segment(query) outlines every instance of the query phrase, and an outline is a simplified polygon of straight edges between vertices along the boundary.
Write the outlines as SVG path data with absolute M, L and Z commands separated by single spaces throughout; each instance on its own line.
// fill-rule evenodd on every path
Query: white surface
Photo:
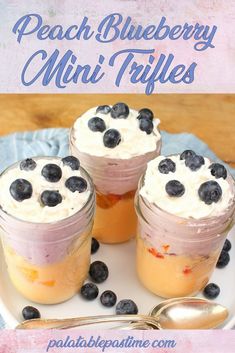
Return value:
M 159 303 L 162 299 L 148 292 L 142 287 L 137 278 L 135 270 L 135 256 L 134 241 L 120 245 L 101 245 L 99 250 L 96 254 L 92 255 L 92 261 L 97 260 L 101 260 L 105 262 L 109 268 L 110 274 L 109 278 L 103 283 L 98 286 L 101 294 L 104 290 L 109 289 L 113 290 L 117 295 L 119 300 L 127 298 L 133 299 L 139 307 L 139 313 L 145 314 L 149 312 L 155 304 Z M 14 328 L 22 319 L 21 312 L 24 306 L 29 305 L 33 305 L 40 310 L 42 318 L 59 318 L 105 314 L 114 314 L 115 308 L 106 308 L 101 305 L 98 298 L 93 301 L 89 302 L 82 299 L 79 294 L 74 296 L 72 299 L 64 303 L 56 305 L 44 305 L 34 304 L 25 299 L 14 289 L 9 280 L 2 252 L 2 248 L 0 246 L 0 312 L 7 324 L 8 328 Z M 214 300 L 227 307 L 229 311 L 229 317 L 222 328 L 230 330 L 235 324 L 235 242 L 233 239 L 230 254 L 231 260 L 227 267 L 223 269 L 216 269 L 211 280 L 219 285 L 221 289 L 221 294 Z M 231 241 L 235 236 L 235 226 L 228 236 Z

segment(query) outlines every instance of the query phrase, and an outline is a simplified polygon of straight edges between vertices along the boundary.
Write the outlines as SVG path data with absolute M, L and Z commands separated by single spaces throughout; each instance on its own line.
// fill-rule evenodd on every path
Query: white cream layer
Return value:
M 20 169 L 19 165 L 18 165 L 4 173 L 0 178 L 0 205 L 3 210 L 9 214 L 19 219 L 31 222 L 48 223 L 58 221 L 68 217 L 76 213 L 84 206 L 88 199 L 90 194 L 89 185 L 87 190 L 83 193 L 75 192 L 74 193 L 65 187 L 65 181 L 72 176 L 81 176 L 80 170 L 73 170 L 68 166 L 64 166 L 61 160 L 55 159 L 39 159 L 35 158 L 37 165 L 33 171 L 25 171 Z M 9 190 L 12 182 L 19 178 L 27 179 L 32 185 L 33 189 L 33 193 L 31 198 L 20 202 L 15 200 L 11 195 Z M 52 183 L 47 181 L 41 174 L 42 167 L 49 163 L 58 164 L 62 170 L 62 177 L 58 182 Z M 40 195 L 45 190 L 54 190 L 59 191 L 62 197 L 62 202 L 54 207 L 43 206 L 40 201 Z
M 186 166 L 184 160 L 180 160 L 179 156 L 168 157 L 160 156 L 149 162 L 145 176 L 144 184 L 140 191 L 140 195 L 147 199 L 150 203 L 153 203 L 162 209 L 172 214 L 185 218 L 190 218 L 199 219 L 207 217 L 219 216 L 225 211 L 234 197 L 234 190 L 228 180 L 221 178 L 217 179 L 211 175 L 210 169 L 208 168 L 212 163 L 205 157 L 205 163 L 198 171 L 192 171 Z M 222 192 L 222 196 L 218 202 L 210 205 L 205 204 L 198 196 L 198 190 L 201 184 L 210 180 L 214 180 L 221 186 Z M 166 183 L 171 180 L 177 180 L 183 184 L 185 188 L 185 193 L 180 197 L 171 197 L 166 193 L 165 188 Z M 176 163 L 176 171 L 173 173 L 163 174 L 159 172 L 158 167 L 161 160 L 166 158 L 169 158 Z
M 83 152 L 90 154 L 90 155 L 106 157 L 122 159 L 126 159 L 137 156 L 156 150 L 156 145 L 161 137 L 158 128 L 160 121 L 159 119 L 153 119 L 154 128 L 152 133 L 148 134 L 139 128 L 138 111 L 131 109 L 128 117 L 126 118 L 116 119 L 112 118 L 110 113 L 108 114 L 96 113 L 96 107 L 90 109 L 77 119 L 74 125 L 74 135 L 76 148 Z M 88 122 L 93 117 L 99 117 L 103 119 L 106 125 L 106 130 L 111 128 L 116 129 L 121 133 L 121 141 L 119 145 L 114 148 L 105 147 L 103 141 L 103 136 L 105 132 L 94 132 L 89 129 Z

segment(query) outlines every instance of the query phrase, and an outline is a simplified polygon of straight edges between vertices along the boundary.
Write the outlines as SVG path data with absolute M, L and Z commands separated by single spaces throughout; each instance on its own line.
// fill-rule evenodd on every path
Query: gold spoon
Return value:
M 224 322 L 228 316 L 228 312 L 226 308 L 219 304 L 201 298 L 185 297 L 175 298 L 163 301 L 152 309 L 149 315 L 106 315 L 83 317 L 63 319 L 36 319 L 24 321 L 15 328 L 20 329 L 49 329 L 53 328 L 58 329 L 62 329 L 94 324 L 112 322 L 129 322 L 137 323 L 137 322 L 149 325 L 151 328 L 160 329 L 204 329 L 215 328 Z

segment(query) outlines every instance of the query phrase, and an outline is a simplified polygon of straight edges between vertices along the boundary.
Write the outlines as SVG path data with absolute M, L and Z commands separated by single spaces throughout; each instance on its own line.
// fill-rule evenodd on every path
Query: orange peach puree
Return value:
M 85 239 L 80 247 L 74 247 L 71 252 L 58 262 L 51 264 L 39 266 L 31 264 L 28 262 L 21 256 L 17 254 L 5 244 L 4 246 L 5 256 L 8 268 L 8 272 L 12 282 L 18 291 L 25 297 L 33 302 L 45 304 L 55 304 L 65 301 L 70 298 L 79 290 L 87 276 L 90 260 L 90 253 L 91 243 L 90 238 L 86 233 Z
M 135 236 L 136 230 L 137 219 L 134 208 L 134 199 L 135 191 L 131 191 L 123 195 L 114 195 L 112 194 L 104 195 L 97 192 L 96 197 L 97 204 L 94 224 L 92 233 L 95 238 L 104 243 L 121 243 L 127 241 L 131 238 Z
M 214 268 L 215 262 L 219 256 L 218 252 L 210 255 L 209 257 L 199 256 L 191 256 L 170 254 L 170 247 L 165 245 L 160 249 L 158 251 L 145 243 L 139 236 L 137 242 L 137 270 L 139 278 L 143 285 L 149 290 L 155 294 L 165 298 L 193 295 L 202 289 L 208 281 Z

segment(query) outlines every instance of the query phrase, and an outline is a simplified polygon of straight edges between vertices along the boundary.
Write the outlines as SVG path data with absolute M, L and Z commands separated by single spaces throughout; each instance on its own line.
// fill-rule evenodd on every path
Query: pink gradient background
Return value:
M 78 58 L 78 64 L 83 65 L 89 63 L 94 67 L 101 52 L 107 59 L 114 53 L 125 48 L 157 49 L 157 53 L 175 54 L 174 65 L 181 64 L 189 66 L 194 60 L 197 64 L 194 83 L 188 85 L 183 83 L 177 84 L 166 83 L 164 84 L 156 83 L 155 93 L 231 93 L 235 92 L 234 81 L 230 78 L 235 77 L 235 43 L 233 39 L 235 12 L 235 2 L 231 0 L 183 0 L 177 2 L 173 0 L 110 0 L 100 1 L 68 0 L 64 1 L 58 0 L 43 1 L 35 0 L 28 1 L 9 0 L 2 1 L 0 6 L 1 26 L 0 34 L 1 68 L 0 93 L 31 93 L 35 92 L 52 93 L 145 93 L 145 84 L 131 84 L 126 75 L 119 88 L 115 86 L 114 81 L 119 67 L 118 62 L 114 68 L 103 65 L 106 75 L 98 84 L 69 83 L 65 89 L 58 89 L 53 82 L 48 86 L 43 87 L 40 81 L 28 87 L 23 86 L 20 77 L 23 66 L 30 56 L 39 49 L 44 49 L 51 53 L 57 48 L 64 54 L 70 48 Z M 29 13 L 39 13 L 43 18 L 44 24 L 56 25 L 61 24 L 66 28 L 73 24 L 79 24 L 84 16 L 88 16 L 93 29 L 96 29 L 101 20 L 107 15 L 119 11 L 124 17 L 131 16 L 135 23 L 143 25 L 152 24 L 158 24 L 162 16 L 166 16 L 168 25 L 184 24 L 186 22 L 190 24 L 214 25 L 218 27 L 213 40 L 214 49 L 210 48 L 204 51 L 198 52 L 193 49 L 194 39 L 186 41 L 180 39 L 173 41 L 167 39 L 160 41 L 123 41 L 119 40 L 106 44 L 99 43 L 93 38 L 87 41 L 47 40 L 39 41 L 34 34 L 23 38 L 20 45 L 16 40 L 16 36 L 12 33 L 12 29 L 17 20 L 22 16 Z M 34 66 L 34 73 L 38 72 L 40 65 L 38 61 Z

